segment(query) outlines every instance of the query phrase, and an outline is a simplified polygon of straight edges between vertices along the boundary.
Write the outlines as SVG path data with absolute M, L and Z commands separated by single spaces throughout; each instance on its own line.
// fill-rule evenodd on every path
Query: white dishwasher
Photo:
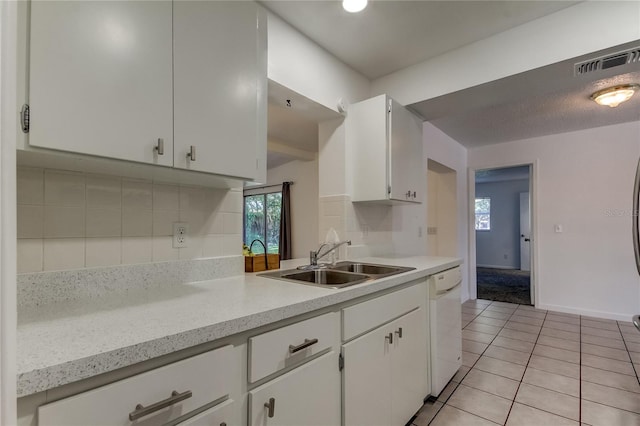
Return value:
M 428 282 L 429 287 L 430 329 L 431 343 L 430 347 L 431 381 L 431 396 L 438 396 L 461 366 L 462 360 L 461 307 L 461 294 L 460 290 L 462 278 L 460 266 L 430 276 Z

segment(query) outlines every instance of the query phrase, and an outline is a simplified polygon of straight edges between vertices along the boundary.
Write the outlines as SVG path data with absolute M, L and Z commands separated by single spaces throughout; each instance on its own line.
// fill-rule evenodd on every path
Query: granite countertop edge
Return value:
M 462 258 L 420 256 L 401 258 L 365 258 L 360 261 L 416 267 L 412 271 L 337 290 L 287 283 L 250 274 L 196 283 L 200 289 L 210 287 L 215 290 L 233 280 L 233 285 L 258 285 L 268 291 L 270 286 L 275 289 L 284 285 L 296 285 L 295 289 L 302 295 L 292 302 L 272 303 L 244 315 L 240 314 L 226 318 L 217 318 L 214 322 L 202 324 L 173 333 L 119 346 L 115 345 L 109 350 L 79 357 L 71 355 L 66 358 L 58 356 L 50 361 L 42 360 L 32 366 L 19 364 L 17 378 L 18 398 L 102 374 L 195 346 L 267 325 L 399 286 L 462 264 Z M 38 342 L 35 332 L 18 324 L 18 360 L 33 353 Z M 126 313 L 114 308 L 109 314 L 126 321 Z M 46 321 L 43 317 L 37 333 L 46 333 Z M 176 300 L 175 309 L 187 309 L 190 307 Z M 65 318 L 65 327 L 73 327 L 74 319 Z M 60 342 L 60 348 L 45 348 L 52 353 L 58 353 L 57 349 L 63 349 L 64 342 Z M 31 341 L 29 345 L 20 345 L 21 338 Z M 303 295 L 307 288 L 310 295 Z M 64 311 L 64 303 L 59 310 Z M 252 289 L 244 290 L 250 294 Z M 86 321 L 87 314 L 81 318 Z

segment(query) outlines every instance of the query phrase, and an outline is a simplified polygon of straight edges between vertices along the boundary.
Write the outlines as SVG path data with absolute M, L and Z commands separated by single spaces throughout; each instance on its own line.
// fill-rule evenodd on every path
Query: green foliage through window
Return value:
M 485 230 L 487 231 L 491 229 L 490 212 L 490 206 L 491 202 L 490 198 L 475 198 L 475 230 Z
M 281 214 L 281 202 L 282 196 L 280 192 L 266 194 L 250 195 L 244 197 L 244 225 L 243 234 L 245 244 L 249 245 L 256 239 L 260 240 L 267 248 L 267 253 L 279 253 L 280 216 Z M 264 253 L 263 246 L 256 242 L 253 246 L 252 251 L 257 254 Z

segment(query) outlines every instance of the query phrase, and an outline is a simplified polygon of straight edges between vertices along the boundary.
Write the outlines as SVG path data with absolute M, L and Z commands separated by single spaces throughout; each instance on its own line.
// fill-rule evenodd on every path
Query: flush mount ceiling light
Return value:
M 365 9 L 367 5 L 368 1 L 369 0 L 343 0 L 342 5 L 344 9 L 348 12 L 352 13 L 356 13 L 361 11 Z
M 591 99 L 600 105 L 612 107 L 617 107 L 619 104 L 628 100 L 633 96 L 636 91 L 640 89 L 640 85 L 636 84 L 626 84 L 612 87 L 595 92 L 591 95 Z

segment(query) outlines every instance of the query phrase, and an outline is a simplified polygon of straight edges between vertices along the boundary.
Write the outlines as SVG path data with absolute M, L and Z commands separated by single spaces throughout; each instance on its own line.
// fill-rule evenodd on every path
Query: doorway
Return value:
M 528 305 L 534 305 L 532 286 L 531 271 L 531 165 L 478 170 L 475 173 L 475 226 L 477 298 Z

